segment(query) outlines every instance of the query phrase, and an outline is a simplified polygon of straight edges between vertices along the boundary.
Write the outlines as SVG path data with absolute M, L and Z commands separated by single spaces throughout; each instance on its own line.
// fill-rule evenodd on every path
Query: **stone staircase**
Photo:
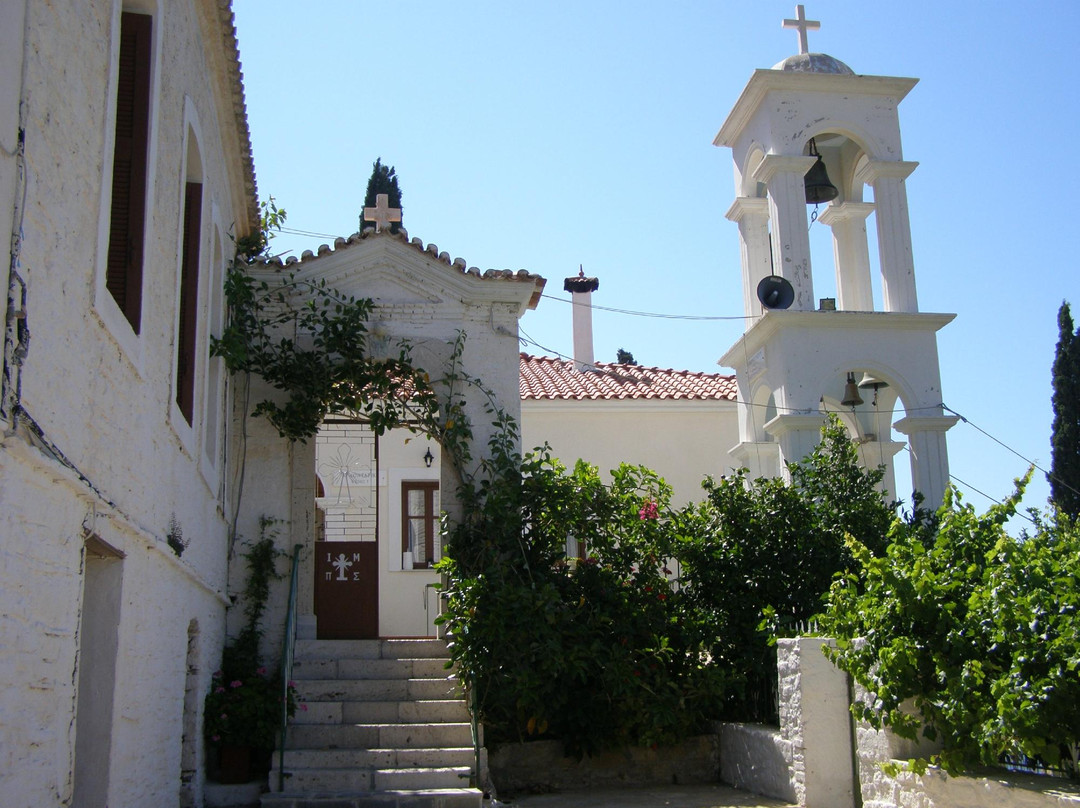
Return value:
M 285 790 L 278 792 L 278 756 L 275 752 L 270 779 L 271 792 L 262 796 L 262 808 L 366 808 L 370 806 L 410 808 L 481 808 L 482 792 L 473 786 L 474 753 L 470 720 L 464 697 L 445 665 L 448 655 L 443 640 L 297 640 L 293 674 L 299 697 L 308 710 L 298 710 L 290 723 L 284 756 Z

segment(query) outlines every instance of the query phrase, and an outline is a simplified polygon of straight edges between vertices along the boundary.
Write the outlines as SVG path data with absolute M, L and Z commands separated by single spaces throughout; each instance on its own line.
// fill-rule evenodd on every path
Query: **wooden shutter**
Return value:
M 185 194 L 179 313 L 179 321 L 176 384 L 176 401 L 182 413 L 190 425 L 193 421 L 196 354 L 195 346 L 197 329 L 199 266 L 200 254 L 202 184 L 189 182 L 185 186 Z
M 106 285 L 136 333 L 140 333 L 147 171 L 152 31 L 152 16 L 124 12 L 121 16 L 120 52 L 119 56 L 109 244 L 107 256 Z

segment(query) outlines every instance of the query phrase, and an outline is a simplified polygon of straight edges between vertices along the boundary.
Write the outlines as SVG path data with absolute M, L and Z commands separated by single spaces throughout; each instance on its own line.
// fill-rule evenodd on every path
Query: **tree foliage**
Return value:
M 1058 313 L 1059 335 L 1052 371 L 1053 391 L 1052 404 L 1053 408 L 1051 472 L 1048 476 L 1052 500 L 1057 507 L 1074 519 L 1080 518 L 1080 329 L 1075 329 L 1068 302 L 1063 302 Z
M 1011 498 L 980 516 L 953 491 L 947 492 L 936 529 L 929 533 L 901 522 L 894 523 L 886 556 L 875 556 L 860 540 L 849 541 L 859 568 L 833 585 L 822 627 L 838 639 L 830 657 L 868 691 L 870 698 L 856 703 L 852 711 L 875 727 L 889 726 L 900 736 L 915 739 L 920 733 L 944 746 L 936 761 L 952 774 L 976 764 L 998 764 L 1002 756 L 1062 765 L 1076 777 L 1076 743 L 1080 738 L 1080 530 L 1066 515 L 1047 523 L 1037 519 L 1034 532 L 1014 539 L 1003 527 L 1016 508 L 1030 473 Z
M 382 164 L 380 156 L 373 164 L 372 172 L 367 184 L 364 202 L 364 207 L 375 207 L 378 194 L 387 194 L 389 207 L 400 209 L 402 213 L 402 223 L 392 222 L 389 229 L 395 234 L 403 225 L 403 215 L 402 196 L 397 177 L 395 167 Z
M 670 487 L 648 469 L 623 465 L 603 481 L 595 467 L 580 462 L 569 472 L 544 451 L 527 457 L 515 473 L 512 464 L 479 493 L 466 521 L 452 529 L 441 568 L 450 580 L 444 619 L 452 639 L 451 653 L 471 688 L 490 741 L 557 736 L 571 751 L 591 753 L 612 746 L 670 742 L 700 730 L 707 719 L 775 720 L 775 653 L 769 642 L 771 628 L 815 615 L 834 574 L 853 563 L 843 537 L 851 531 L 880 547 L 891 517 L 875 487 L 881 472 L 863 472 L 840 424 L 829 423 L 822 446 L 803 463 L 792 466 L 793 486 L 780 480 L 747 481 L 743 472 L 707 485 L 707 501 L 677 511 L 670 508 Z M 583 559 L 566 559 L 567 537 L 585 550 Z M 772 626 L 762 626 L 764 615 L 774 615 Z
M 893 515 L 877 488 L 884 474 L 881 469 L 867 471 L 858 464 L 857 450 L 838 421 L 830 420 L 822 430 L 822 441 L 805 460 L 790 465 L 791 485 L 780 479 L 747 480 L 744 471 L 705 484 L 706 500 L 692 511 L 677 554 L 684 567 L 681 580 L 695 613 L 695 622 L 705 632 L 711 659 L 728 669 L 730 685 L 722 715 L 733 720 L 777 722 L 776 653 L 772 637 L 793 633 L 798 624 L 807 624 L 822 608 L 822 599 L 836 574 L 852 568 L 855 560 L 844 542 L 847 535 L 857 536 L 872 553 L 881 554 Z

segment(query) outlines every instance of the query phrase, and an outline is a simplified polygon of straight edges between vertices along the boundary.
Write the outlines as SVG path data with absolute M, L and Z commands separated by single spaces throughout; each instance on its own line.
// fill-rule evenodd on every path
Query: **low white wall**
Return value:
M 720 724 L 721 780 L 744 789 L 809 807 L 850 808 L 855 807 L 851 724 L 847 678 L 826 659 L 821 648 L 830 641 L 820 638 L 781 639 L 778 644 L 778 668 L 781 728 L 739 724 Z M 976 776 L 950 777 L 933 766 L 923 776 L 904 770 L 894 777 L 883 771 L 882 764 L 931 755 L 937 750 L 930 744 L 907 741 L 886 730 L 875 730 L 861 721 L 855 727 L 858 778 L 862 808 L 984 808 L 991 805 L 1012 808 L 1080 808 L 1080 784 L 1059 779 L 989 770 Z M 869 695 L 857 688 L 854 697 L 865 700 Z
M 782 738 L 779 728 L 762 725 L 737 723 L 721 723 L 715 728 L 720 740 L 720 777 L 721 781 L 747 791 L 795 803 L 798 799 L 792 777 L 793 755 L 791 742 Z

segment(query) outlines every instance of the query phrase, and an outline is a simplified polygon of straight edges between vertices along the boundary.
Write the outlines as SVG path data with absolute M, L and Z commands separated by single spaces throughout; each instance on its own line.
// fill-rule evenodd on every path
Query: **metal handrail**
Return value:
M 299 555 L 303 545 L 297 544 L 293 547 L 288 603 L 282 649 L 280 670 L 282 705 L 278 750 L 278 792 L 284 791 L 284 755 L 289 716 L 288 712 L 289 692 L 295 650 L 296 630 L 296 605 L 297 599 Z

